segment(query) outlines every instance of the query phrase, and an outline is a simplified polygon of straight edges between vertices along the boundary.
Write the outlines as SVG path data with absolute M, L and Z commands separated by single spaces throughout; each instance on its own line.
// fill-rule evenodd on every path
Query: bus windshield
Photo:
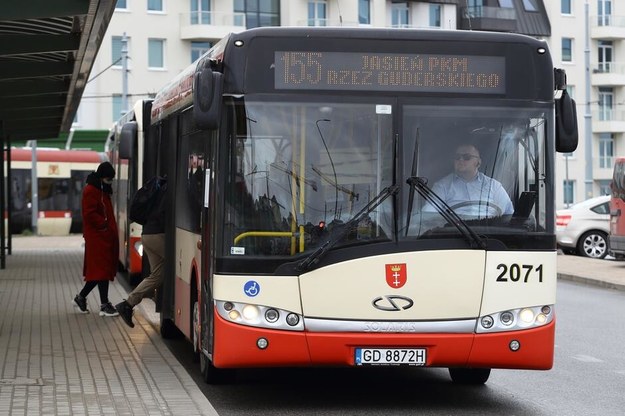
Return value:
M 464 239 L 467 234 L 491 235 L 526 235 L 527 231 L 539 233 L 552 225 L 546 224 L 544 185 L 545 146 L 549 113 L 547 107 L 520 107 L 443 105 L 403 103 L 392 98 L 324 97 L 315 103 L 309 96 L 298 101 L 296 96 L 248 96 L 244 98 L 228 98 L 226 109 L 229 137 L 231 173 L 226 182 L 224 229 L 224 255 L 293 256 L 315 250 L 339 234 L 340 240 L 331 242 L 334 248 L 393 241 L 426 240 L 433 238 Z M 455 158 L 479 156 L 478 187 L 464 183 L 453 185 Z M 451 224 L 446 210 L 452 210 L 463 224 Z M 417 178 L 426 186 L 420 190 L 408 183 L 410 178 Z M 463 202 L 459 184 L 469 188 Z M 367 208 L 382 195 L 384 199 L 372 209 Z M 467 152 L 468 145 L 473 155 L 458 154 L 458 149 Z M 397 191 L 388 192 L 389 187 L 397 187 Z

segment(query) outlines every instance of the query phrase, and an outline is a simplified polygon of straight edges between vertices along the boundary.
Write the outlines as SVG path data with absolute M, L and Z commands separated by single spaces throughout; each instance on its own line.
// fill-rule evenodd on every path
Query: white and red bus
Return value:
M 38 208 L 37 233 L 43 235 L 63 235 L 82 232 L 81 199 L 82 190 L 86 184 L 88 174 L 96 170 L 98 165 L 107 158 L 103 153 L 92 150 L 62 150 L 50 148 L 37 148 L 36 155 L 36 164 L 38 188 Z M 18 234 L 32 229 L 32 162 L 33 148 L 11 148 L 11 176 L 8 190 L 11 194 L 10 203 L 10 229 L 13 234 Z
M 625 157 L 617 157 L 615 161 L 611 186 L 610 213 L 610 224 L 609 245 L 610 254 L 619 260 L 625 260 Z
M 114 124 L 110 131 L 105 144 L 105 151 L 116 170 L 116 176 L 113 182 L 113 205 L 117 221 L 119 236 L 119 260 L 120 268 L 128 273 L 130 284 L 137 284 L 148 270 L 143 266 L 143 249 L 141 239 L 142 226 L 128 219 L 128 209 L 133 196 L 146 180 L 155 174 L 156 164 L 156 153 L 150 154 L 150 149 L 157 150 L 156 146 L 146 144 L 144 132 L 144 125 L 149 125 L 151 100 L 136 102 L 133 108 Z M 122 132 L 132 127 L 132 137 L 124 142 L 126 148 L 120 148 Z
M 152 104 L 148 136 L 157 150 L 157 173 L 169 176 L 165 279 L 162 290 L 161 333 L 166 336 L 174 326 L 182 332 L 198 351 L 205 380 L 215 382 L 238 367 L 403 365 L 448 368 L 455 382 L 485 383 L 492 368 L 549 369 L 553 364 L 555 328 L 556 270 L 554 151 L 569 152 L 577 146 L 577 121 L 573 102 L 566 93 L 565 73 L 554 68 L 546 42 L 515 34 L 469 32 L 339 28 L 259 28 L 228 36 L 158 93 Z M 469 140 L 481 150 L 481 172 L 500 181 L 515 206 L 513 215 L 472 200 L 473 210 L 441 203 L 429 185 L 451 172 L 454 147 Z M 119 147 L 137 140 L 137 127 L 130 123 Z

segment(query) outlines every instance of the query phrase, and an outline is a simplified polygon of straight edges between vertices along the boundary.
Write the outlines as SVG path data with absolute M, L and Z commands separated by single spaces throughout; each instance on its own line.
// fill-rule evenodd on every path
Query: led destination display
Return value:
M 486 56 L 424 54 L 393 54 L 350 52 L 312 52 L 279 51 L 275 53 L 275 89 L 296 89 L 388 91 L 495 94 L 505 94 L 505 61 L 504 57 Z

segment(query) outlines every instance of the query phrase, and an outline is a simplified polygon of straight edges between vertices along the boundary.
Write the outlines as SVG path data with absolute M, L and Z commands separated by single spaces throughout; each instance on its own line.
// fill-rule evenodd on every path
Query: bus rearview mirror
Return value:
M 556 124 L 555 129 L 556 148 L 557 152 L 568 153 L 572 152 L 577 149 L 578 141 L 577 109 L 575 101 L 567 94 L 566 90 L 564 90 L 560 99 L 555 101 Z
M 213 72 L 210 68 L 205 68 L 195 74 L 194 78 L 193 93 L 193 115 L 196 125 L 202 129 L 213 129 L 217 128 L 219 122 L 221 111 L 221 97 L 223 90 L 223 74 L 218 72 Z
M 122 127 L 120 135 L 119 152 L 119 157 L 122 159 L 133 159 L 133 152 L 137 138 L 137 134 L 138 130 L 136 121 L 130 121 L 132 122 L 125 123 Z

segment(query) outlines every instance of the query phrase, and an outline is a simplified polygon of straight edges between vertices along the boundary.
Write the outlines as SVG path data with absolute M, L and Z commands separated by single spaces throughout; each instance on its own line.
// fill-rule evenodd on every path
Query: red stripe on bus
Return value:
M 39 211 L 38 216 L 40 218 L 71 218 L 72 216 L 72 212 L 70 211 L 56 210 L 50 210 L 48 211 Z
M 105 161 L 104 154 L 96 151 L 86 150 L 47 150 L 37 149 L 37 161 L 46 162 L 63 162 L 86 163 L 97 163 Z M 32 149 L 11 149 L 11 161 L 28 161 L 32 160 Z M 6 152 L 5 154 L 5 161 L 6 159 Z

